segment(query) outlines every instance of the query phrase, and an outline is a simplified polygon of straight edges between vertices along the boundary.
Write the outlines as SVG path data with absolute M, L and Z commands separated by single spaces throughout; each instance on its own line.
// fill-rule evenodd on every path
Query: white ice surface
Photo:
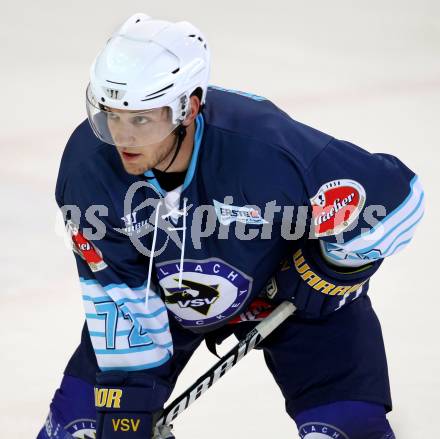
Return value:
M 66 361 L 79 340 L 83 313 L 74 262 L 55 227 L 56 207 L 53 196 L 59 158 L 70 132 L 85 116 L 83 98 L 90 62 L 115 26 L 132 13 L 140 11 L 169 20 L 188 19 L 204 30 L 213 51 L 212 83 L 266 95 L 288 111 L 294 118 L 369 149 L 395 154 L 420 174 L 427 192 L 427 213 L 410 248 L 386 262 L 373 280 L 370 294 L 382 324 L 389 362 L 394 408 L 389 417 L 399 439 L 437 438 L 440 379 L 438 312 L 440 306 L 437 255 L 439 215 L 440 3 L 435 0 L 400 0 L 357 2 L 346 0 L 284 1 L 258 2 L 225 0 L 221 2 L 192 1 L 122 2 L 100 0 L 67 2 L 44 0 L 37 2 L 3 2 L 0 17 L 0 218 L 1 222 L 0 415 L 0 438 L 34 438 L 46 415 L 50 399 L 61 378 Z M 265 368 L 261 354 L 253 352 L 175 423 L 178 439 L 296 437 L 295 426 L 285 413 L 281 395 Z M 180 392 L 215 360 L 204 348 L 194 356 L 176 388 Z

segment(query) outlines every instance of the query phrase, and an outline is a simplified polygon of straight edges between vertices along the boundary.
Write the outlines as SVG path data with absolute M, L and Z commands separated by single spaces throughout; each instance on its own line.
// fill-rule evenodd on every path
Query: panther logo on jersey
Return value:
M 314 226 L 315 237 L 337 235 L 347 228 L 359 215 L 365 205 L 366 195 L 365 191 L 362 185 L 354 180 L 342 179 L 328 182 L 321 186 L 315 196 L 310 199 Z
M 299 429 L 299 435 L 301 439 L 350 439 L 349 436 L 337 428 L 329 424 L 316 422 L 311 422 L 302 425 Z
M 221 296 L 218 290 L 220 284 L 212 285 L 206 285 L 186 279 L 182 280 L 182 288 L 177 287 L 173 288 L 167 288 L 168 295 L 166 296 L 165 301 L 166 304 L 177 304 L 182 308 L 190 308 L 206 316 L 208 314 L 212 304 Z M 177 282 L 180 280 L 176 278 L 175 281 Z
M 213 258 L 205 260 L 184 260 L 183 269 L 180 274 L 180 261 L 169 261 L 157 265 L 157 273 L 161 287 L 165 293 L 165 302 L 168 309 L 183 326 L 190 327 L 202 327 L 217 324 L 223 320 L 237 314 L 251 293 L 253 279 L 234 267 L 217 258 Z

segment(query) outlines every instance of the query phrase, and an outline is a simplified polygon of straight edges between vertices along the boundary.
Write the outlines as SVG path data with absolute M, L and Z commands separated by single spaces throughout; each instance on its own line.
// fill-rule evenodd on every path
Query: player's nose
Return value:
M 135 138 L 132 134 L 121 131 L 113 134 L 113 138 L 116 145 L 116 146 L 123 147 L 132 147 L 136 145 Z

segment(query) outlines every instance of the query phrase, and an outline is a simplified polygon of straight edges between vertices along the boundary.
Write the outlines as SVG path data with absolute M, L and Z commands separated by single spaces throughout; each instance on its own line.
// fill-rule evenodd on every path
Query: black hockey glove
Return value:
M 368 280 L 377 270 L 382 263 L 382 259 L 358 268 L 342 268 L 330 265 L 322 255 L 318 240 L 307 240 L 303 246 L 294 250 L 289 258 L 282 262 L 279 270 L 271 280 L 266 288 L 267 297 L 277 303 L 286 300 L 292 301 L 297 308 L 296 315 L 306 318 L 318 318 L 328 315 L 361 296 L 366 294 L 368 290 Z
M 95 389 L 95 404 L 97 412 L 96 439 L 152 439 L 154 427 L 153 420 L 155 412 L 160 411 L 171 392 L 169 385 L 163 381 L 140 372 L 106 372 L 97 374 Z

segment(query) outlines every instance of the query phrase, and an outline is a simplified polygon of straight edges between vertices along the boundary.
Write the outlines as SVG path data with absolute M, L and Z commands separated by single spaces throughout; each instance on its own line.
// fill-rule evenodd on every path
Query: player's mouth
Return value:
M 138 153 L 134 153 L 126 152 L 123 151 L 122 154 L 123 159 L 128 162 L 134 161 L 139 158 L 142 154 Z

